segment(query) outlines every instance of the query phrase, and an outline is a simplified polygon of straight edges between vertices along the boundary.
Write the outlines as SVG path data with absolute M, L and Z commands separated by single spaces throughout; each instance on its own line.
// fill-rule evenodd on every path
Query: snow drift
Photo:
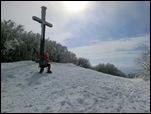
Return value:
M 22 62 L 1 63 L 1 113 L 23 113 L 21 112 L 28 113 L 36 112 L 49 113 L 55 112 L 62 113 L 74 112 L 77 113 L 122 113 L 150 113 L 150 81 L 144 81 L 140 79 L 130 79 L 119 77 L 113 76 L 77 66 L 73 64 L 52 63 L 52 74 L 46 73 L 46 69 L 42 74 L 37 73 L 39 72 L 38 64 L 31 61 L 20 61 Z

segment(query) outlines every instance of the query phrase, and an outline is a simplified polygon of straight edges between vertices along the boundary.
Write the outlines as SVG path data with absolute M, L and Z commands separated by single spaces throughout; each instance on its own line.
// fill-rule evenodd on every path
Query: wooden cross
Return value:
M 40 54 L 44 54 L 44 50 L 45 38 L 45 27 L 46 25 L 50 27 L 52 27 L 52 24 L 45 21 L 46 9 L 46 7 L 42 6 L 41 9 L 42 7 L 41 15 L 41 19 L 35 16 L 32 17 L 32 19 L 39 22 L 40 24 L 41 22 L 41 37 L 40 50 Z

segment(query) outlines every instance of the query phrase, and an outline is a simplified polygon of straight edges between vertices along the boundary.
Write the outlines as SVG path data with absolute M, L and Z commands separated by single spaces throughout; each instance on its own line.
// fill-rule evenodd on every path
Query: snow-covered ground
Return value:
M 150 113 L 150 81 L 144 81 L 141 79 L 128 79 L 120 77 L 113 76 L 77 66 L 73 64 L 68 64 L 52 63 L 52 74 L 46 73 L 46 68 L 43 74 L 39 74 L 38 64 L 32 61 L 20 61 L 22 62 L 5 63 L 1 63 L 1 113 L 15 113 L 20 112 L 29 113 L 36 112 L 34 113 L 40 112 L 44 113 L 44 112 L 70 113 L 68 112 L 83 113 L 128 113 Z

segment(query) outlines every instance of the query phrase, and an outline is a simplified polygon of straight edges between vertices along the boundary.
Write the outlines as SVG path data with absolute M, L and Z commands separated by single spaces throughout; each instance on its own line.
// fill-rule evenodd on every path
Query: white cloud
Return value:
M 50 34 L 49 37 L 50 35 L 50 40 L 52 40 L 62 44 L 64 42 L 66 42 L 64 41 L 70 38 L 72 38 L 73 35 L 69 32 L 62 32 L 58 31 L 58 34 L 54 33 L 56 34 Z
M 42 6 L 46 6 L 47 7 L 46 12 L 46 21 L 51 23 L 53 26 L 52 28 L 46 27 L 46 33 L 45 38 L 50 37 L 51 40 L 54 40 L 61 43 L 62 42 L 67 39 L 71 38 L 72 34 L 71 35 L 70 31 L 65 31 L 64 28 L 66 25 L 70 20 L 71 16 L 66 13 L 62 4 L 61 5 L 61 1 L 54 1 L 56 2 L 48 1 L 22 1 L 24 2 L 18 1 L 7 1 L 3 2 L 2 3 L 2 12 L 1 10 L 2 16 L 1 14 L 2 19 L 9 20 L 9 19 L 13 20 L 16 24 L 20 24 L 24 25 L 25 29 L 27 32 L 32 31 L 35 33 L 40 33 L 41 35 L 41 25 L 37 22 L 33 20 L 32 21 L 32 16 L 35 16 L 41 18 L 41 8 Z
M 32 20 L 32 16 L 42 17 L 41 16 L 41 6 L 45 6 L 47 7 L 46 14 L 46 20 L 54 25 L 52 26 L 54 27 L 50 28 L 46 27 L 46 33 L 45 38 L 50 37 L 51 40 L 54 40 L 61 43 L 72 37 L 73 34 L 72 34 L 75 30 L 79 31 L 82 29 L 79 29 L 83 27 L 89 23 L 90 27 L 94 24 L 99 25 L 102 31 L 100 32 L 104 33 L 102 26 L 109 26 L 110 28 L 116 24 L 117 20 L 117 15 L 122 12 L 123 15 L 123 13 L 128 15 L 138 17 L 134 15 L 139 14 L 137 10 L 131 6 L 137 2 L 115 2 L 109 1 L 111 2 L 102 1 L 104 2 L 98 1 L 89 1 L 88 5 L 85 11 L 76 14 L 74 13 L 68 13 L 62 3 L 62 1 L 22 1 L 24 2 L 18 1 L 7 1 L 3 2 L 2 2 L 1 6 L 2 6 L 1 10 L 1 15 L 2 19 L 3 19 L 9 20 L 10 19 L 14 20 L 17 24 L 21 24 L 25 26 L 26 31 L 31 31 L 31 30 L 35 33 L 41 33 L 41 27 L 39 23 L 35 22 Z M 64 27 L 69 23 L 71 19 L 79 19 L 81 23 L 80 23 L 79 27 L 78 25 L 70 25 L 68 30 L 64 30 Z
M 114 40 L 99 42 L 90 46 L 85 46 L 73 48 L 70 48 L 69 50 L 75 53 L 78 57 L 82 57 L 89 58 L 91 57 L 96 58 L 114 58 L 131 57 L 136 57 L 140 52 L 141 51 L 135 50 L 133 49 L 137 48 L 143 44 L 147 44 L 148 45 L 150 41 L 149 37 L 150 37 L 149 35 L 146 35 L 137 37 L 122 39 L 118 40 Z

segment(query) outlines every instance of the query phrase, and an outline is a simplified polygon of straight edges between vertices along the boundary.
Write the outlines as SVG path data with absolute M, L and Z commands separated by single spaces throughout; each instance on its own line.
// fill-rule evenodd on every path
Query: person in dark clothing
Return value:
M 48 53 L 44 53 L 43 55 L 39 55 L 38 57 L 39 61 L 40 72 L 38 73 L 42 73 L 43 72 L 45 67 L 49 67 L 47 69 L 47 73 L 52 73 L 51 69 L 51 65 L 49 64 Z

